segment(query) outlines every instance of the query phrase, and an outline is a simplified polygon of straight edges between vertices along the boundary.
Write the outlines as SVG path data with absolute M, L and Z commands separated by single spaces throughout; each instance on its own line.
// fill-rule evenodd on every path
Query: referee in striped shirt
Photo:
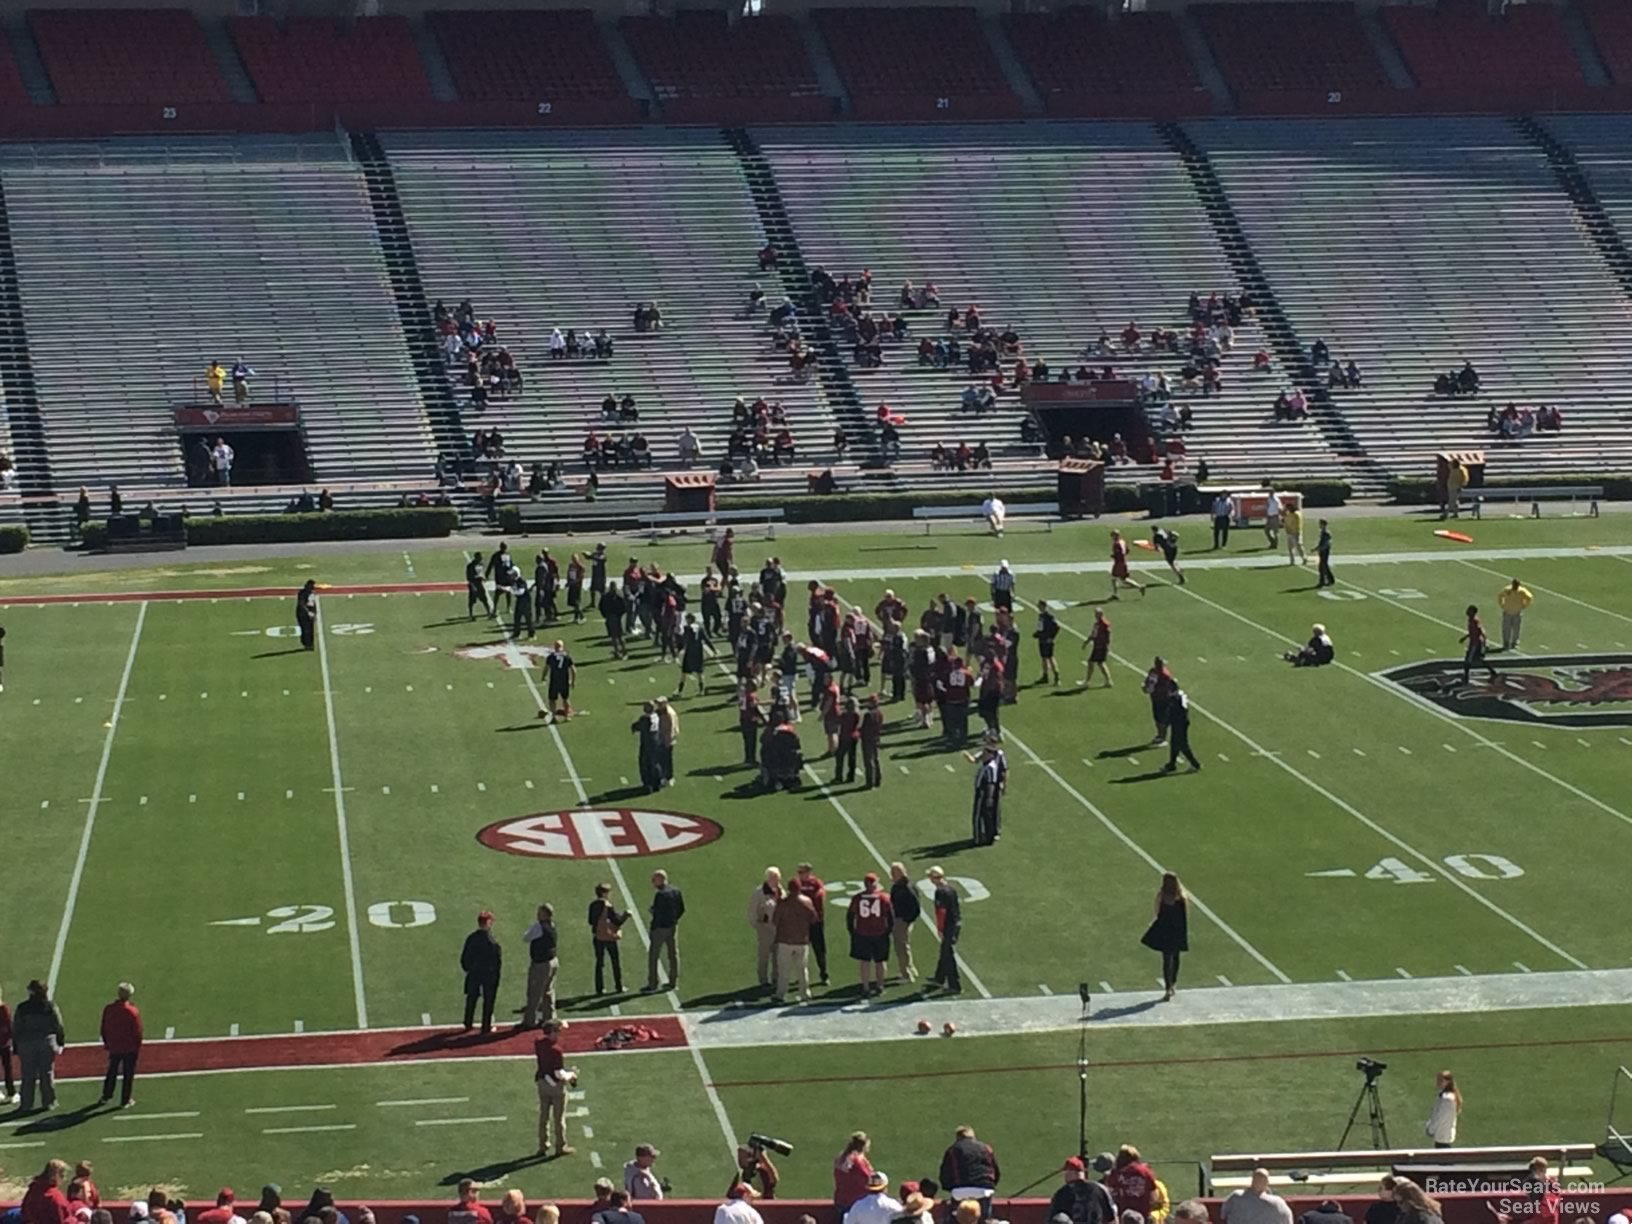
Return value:
M 1000 567 L 993 575 L 990 581 L 991 599 L 994 609 L 1012 611 L 1015 576 L 1010 569 L 1007 559 L 1000 561 Z

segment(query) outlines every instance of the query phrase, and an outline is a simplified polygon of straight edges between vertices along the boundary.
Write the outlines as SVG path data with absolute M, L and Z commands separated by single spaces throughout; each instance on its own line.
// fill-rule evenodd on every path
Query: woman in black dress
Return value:
M 1165 987 L 1164 1002 L 1174 997 L 1182 952 L 1188 951 L 1188 901 L 1178 877 L 1175 873 L 1165 871 L 1156 899 L 1155 917 L 1141 940 L 1144 946 L 1161 953 L 1163 981 Z
M 302 647 L 310 652 L 314 647 L 316 618 L 315 597 L 315 580 L 307 580 L 297 595 L 296 606 L 296 618 Z

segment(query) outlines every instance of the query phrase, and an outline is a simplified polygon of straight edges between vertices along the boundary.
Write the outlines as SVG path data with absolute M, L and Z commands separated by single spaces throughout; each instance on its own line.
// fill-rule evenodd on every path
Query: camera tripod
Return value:
M 1381 1151 L 1389 1148 L 1385 1114 L 1377 1086 L 1377 1076 L 1368 1074 L 1357 1097 L 1335 1150 L 1342 1150 L 1358 1119 L 1362 1106 L 1367 1106 L 1372 1150 Z

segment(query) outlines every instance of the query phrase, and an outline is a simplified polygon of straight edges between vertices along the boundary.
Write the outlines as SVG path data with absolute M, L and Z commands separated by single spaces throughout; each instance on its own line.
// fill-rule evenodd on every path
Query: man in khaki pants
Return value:
M 548 904 L 539 904 L 535 922 L 524 935 L 529 957 L 527 988 L 522 1027 L 531 1028 L 539 1023 L 552 1021 L 555 1009 L 555 985 L 558 969 L 558 936 L 553 920 L 553 907 Z
M 773 1002 L 780 1004 L 785 1000 L 789 986 L 797 982 L 801 1000 L 811 999 L 807 963 L 812 928 L 818 919 L 814 904 L 800 889 L 797 881 L 789 881 L 786 893 L 777 903 L 773 912 L 773 924 L 775 936 L 776 969 Z
M 576 1082 L 576 1073 L 565 1068 L 563 1054 L 559 1047 L 559 1036 L 566 1026 L 564 1021 L 549 1020 L 543 1024 L 541 1036 L 535 1044 L 536 1069 L 535 1076 L 539 1100 L 538 1155 L 547 1155 L 552 1140 L 558 1156 L 572 1155 L 574 1149 L 567 1144 L 564 1119 L 569 1087 Z
M 766 869 L 763 883 L 754 889 L 748 902 L 747 919 L 757 937 L 757 970 L 758 982 L 761 987 L 771 986 L 774 969 L 775 930 L 773 921 L 774 911 L 782 891 L 780 870 L 773 866 Z
M 895 921 L 890 931 L 901 982 L 913 982 L 917 977 L 911 945 L 911 932 L 921 913 L 921 902 L 903 863 L 898 861 L 890 864 L 891 883 L 890 898 Z

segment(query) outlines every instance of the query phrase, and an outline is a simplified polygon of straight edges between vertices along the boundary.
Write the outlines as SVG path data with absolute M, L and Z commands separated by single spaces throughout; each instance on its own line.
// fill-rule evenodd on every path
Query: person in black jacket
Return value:
M 523 936 L 528 952 L 529 964 L 522 1027 L 528 1029 L 553 1021 L 556 1004 L 555 984 L 558 971 L 558 936 L 553 919 L 553 907 L 546 903 L 538 905 L 535 922 Z
M 1162 772 L 1171 772 L 1176 769 L 1178 760 L 1181 755 L 1188 761 L 1193 771 L 1199 771 L 1202 767 L 1192 750 L 1189 743 L 1190 709 L 1188 696 L 1176 686 L 1168 700 L 1168 723 L 1171 736 L 1170 759 L 1162 768 Z
M 940 953 L 935 972 L 929 980 L 930 985 L 945 988 L 950 994 L 962 993 L 961 976 L 956 955 L 956 945 L 961 932 L 961 901 L 955 888 L 948 882 L 942 869 L 936 866 L 930 868 L 927 874 L 934 888 L 933 899 L 936 923 L 941 939 Z
M 627 649 L 625 644 L 626 618 L 628 610 L 627 598 L 614 581 L 600 597 L 597 610 L 601 613 L 614 660 L 626 657 Z
M 502 950 L 492 931 L 494 915 L 485 910 L 478 914 L 476 929 L 467 936 L 461 953 L 460 966 L 465 975 L 464 1029 L 468 1032 L 474 1027 L 474 1016 L 477 997 L 481 998 L 483 1007 L 482 1034 L 491 1033 L 494 1008 L 502 971 Z
M 954 1204 L 967 1200 L 977 1200 L 981 1205 L 982 1219 L 989 1219 L 993 1195 L 1000 1176 L 999 1166 L 991 1146 L 977 1139 L 972 1127 L 963 1124 L 956 1129 L 954 1141 L 944 1153 L 940 1170 L 940 1180 L 947 1189 Z
M 481 552 L 474 552 L 465 569 L 465 576 L 467 584 L 467 615 L 470 620 L 475 620 L 474 608 L 480 602 L 486 615 L 491 616 L 494 611 L 488 600 L 483 573 L 482 556 Z
M 911 930 L 921 914 L 921 902 L 902 862 L 892 862 L 890 866 L 891 881 L 890 898 L 895 921 L 890 933 L 899 971 L 899 980 L 907 983 L 917 979 L 911 944 Z
M 1085 1162 L 1079 1155 L 1066 1159 L 1062 1172 L 1064 1181 L 1051 1198 L 1048 1209 L 1049 1219 L 1054 1222 L 1063 1215 L 1073 1224 L 1115 1224 L 1118 1215 L 1110 1194 L 1103 1184 L 1088 1177 Z
M 308 579 L 297 595 L 295 612 L 302 648 L 309 651 L 314 649 L 317 612 L 315 602 L 315 580 Z
M 666 949 L 667 955 L 669 983 L 667 989 L 672 990 L 677 987 L 678 975 L 677 927 L 686 910 L 681 890 L 669 884 L 666 872 L 656 871 L 651 878 L 654 894 L 650 909 L 650 941 L 648 953 L 648 980 L 645 991 L 652 993 L 658 990 L 658 966 L 660 951 Z

